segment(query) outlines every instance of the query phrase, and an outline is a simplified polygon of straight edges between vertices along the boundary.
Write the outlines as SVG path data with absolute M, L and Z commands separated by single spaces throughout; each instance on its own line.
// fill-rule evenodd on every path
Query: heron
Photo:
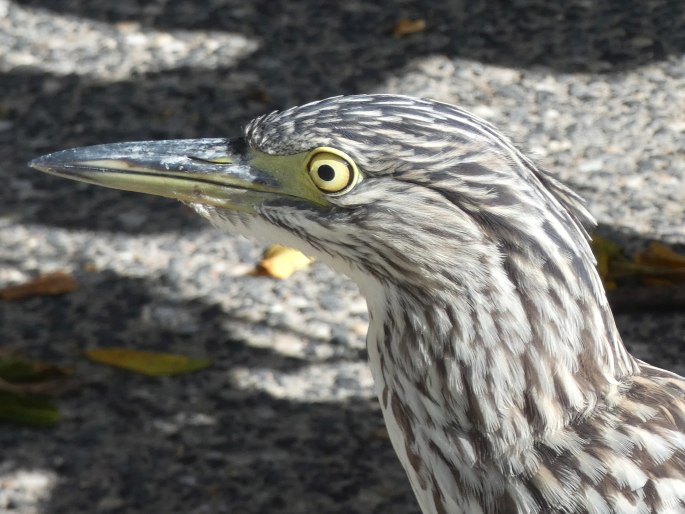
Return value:
M 30 165 L 44 172 L 102 186 L 178 199 L 220 228 L 292 246 L 327 263 L 356 282 L 367 303 L 370 321 L 367 337 L 368 360 L 389 437 L 424 514 L 646 514 L 685 513 L 685 378 L 633 358 L 622 342 L 595 267 L 588 234 L 595 222 L 581 198 L 526 157 L 496 127 L 456 106 L 432 100 L 393 95 L 355 95 L 330 98 L 258 117 L 245 127 L 240 137 L 115 143 L 60 151 L 33 160 Z

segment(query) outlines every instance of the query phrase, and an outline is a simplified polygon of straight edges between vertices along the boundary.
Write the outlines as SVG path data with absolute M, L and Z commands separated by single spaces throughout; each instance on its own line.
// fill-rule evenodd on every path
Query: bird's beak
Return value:
M 251 166 L 252 159 L 243 140 L 211 139 L 193 139 L 106 144 L 59 151 L 34 159 L 28 165 L 45 172 L 71 179 L 117 189 L 145 193 L 177 199 L 186 202 L 199 203 L 241 211 L 248 211 L 266 196 L 288 194 L 281 184 L 277 173 Z

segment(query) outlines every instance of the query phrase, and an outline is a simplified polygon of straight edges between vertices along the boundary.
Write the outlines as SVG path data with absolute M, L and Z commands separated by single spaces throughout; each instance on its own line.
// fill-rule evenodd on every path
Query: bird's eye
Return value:
M 350 190 L 356 183 L 359 177 L 359 172 L 352 160 L 344 153 L 331 148 L 318 148 L 312 152 L 308 160 L 307 168 L 311 178 L 315 185 L 322 191 L 329 194 L 343 194 Z

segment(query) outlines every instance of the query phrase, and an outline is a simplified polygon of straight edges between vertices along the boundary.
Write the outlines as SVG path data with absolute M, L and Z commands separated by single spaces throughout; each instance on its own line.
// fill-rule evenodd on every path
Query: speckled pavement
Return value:
M 30 158 L 60 148 L 125 140 L 235 135 L 253 115 L 339 93 L 392 92 L 431 97 L 461 105 L 498 125 L 548 169 L 582 193 L 602 227 L 633 249 L 654 238 L 671 244 L 685 244 L 685 3 L 678 0 L 573 0 L 555 8 L 544 0 L 428 2 L 319 2 L 315 1 L 161 0 L 150 1 L 0 0 L 0 286 L 20 282 L 39 273 L 57 270 L 72 272 L 80 288 L 67 296 L 0 304 L 0 346 L 73 368 L 81 386 L 58 402 L 63 418 L 56 429 L 40 430 L 0 425 L 0 514 L 132 513 L 419 513 L 407 482 L 385 435 L 365 359 L 366 307 L 355 286 L 320 263 L 284 282 L 247 275 L 263 246 L 216 231 L 176 202 L 88 186 L 40 174 L 25 165 Z M 617 321 L 626 342 L 640 358 L 685 373 L 685 313 L 620 315 Z M 189 375 L 155 379 L 91 364 L 80 354 L 85 347 L 119 345 L 212 357 L 212 369 Z M 400 18 L 426 19 L 425 32 L 394 39 L 392 29 Z

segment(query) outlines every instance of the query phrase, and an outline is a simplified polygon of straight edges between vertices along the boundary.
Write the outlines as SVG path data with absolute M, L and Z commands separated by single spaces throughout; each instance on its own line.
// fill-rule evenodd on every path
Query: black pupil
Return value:
M 335 176 L 335 170 L 330 165 L 326 164 L 322 164 L 317 171 L 319 178 L 324 181 L 332 181 Z

